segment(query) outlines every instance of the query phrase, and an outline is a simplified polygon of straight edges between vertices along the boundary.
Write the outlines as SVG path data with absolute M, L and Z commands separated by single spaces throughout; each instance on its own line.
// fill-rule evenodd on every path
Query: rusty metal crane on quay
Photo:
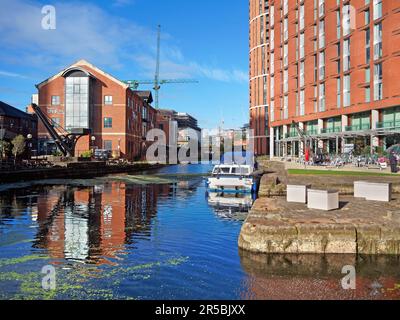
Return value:
M 154 80 L 129 80 L 123 81 L 129 85 L 132 90 L 137 90 L 140 85 L 153 85 L 153 89 L 155 94 L 155 108 L 158 109 L 159 107 L 159 92 L 161 88 L 161 85 L 168 84 L 179 84 L 194 83 L 198 83 L 199 81 L 192 79 L 160 79 L 160 53 L 161 31 L 161 27 L 162 26 L 158 25 L 157 42 L 157 47 L 156 68 Z

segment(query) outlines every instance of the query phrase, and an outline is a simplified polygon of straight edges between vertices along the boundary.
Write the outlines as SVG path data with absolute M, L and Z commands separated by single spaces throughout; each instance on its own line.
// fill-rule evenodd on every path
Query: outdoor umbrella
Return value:
M 393 153 L 400 155 L 400 144 L 395 144 L 397 145 L 394 145 L 387 149 L 387 151 L 390 155 L 391 152 L 395 152 Z

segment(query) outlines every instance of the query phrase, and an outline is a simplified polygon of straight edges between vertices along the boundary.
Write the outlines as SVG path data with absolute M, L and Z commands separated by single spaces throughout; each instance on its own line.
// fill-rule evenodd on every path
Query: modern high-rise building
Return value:
M 259 154 L 270 154 L 276 156 L 302 156 L 305 149 L 303 135 L 308 139 L 308 147 L 315 151 L 319 149 L 329 153 L 340 153 L 352 146 L 359 149 L 371 147 L 384 149 L 400 141 L 400 76 L 398 72 L 400 68 L 400 1 L 386 0 L 250 0 L 250 125 L 255 133 L 255 151 Z

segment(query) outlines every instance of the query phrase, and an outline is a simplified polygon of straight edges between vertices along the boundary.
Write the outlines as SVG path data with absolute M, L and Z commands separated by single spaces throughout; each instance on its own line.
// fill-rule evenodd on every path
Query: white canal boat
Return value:
M 222 164 L 214 166 L 211 176 L 207 179 L 207 184 L 209 191 L 216 192 L 256 192 L 256 180 L 253 174 L 253 167 L 249 165 L 227 164 Z

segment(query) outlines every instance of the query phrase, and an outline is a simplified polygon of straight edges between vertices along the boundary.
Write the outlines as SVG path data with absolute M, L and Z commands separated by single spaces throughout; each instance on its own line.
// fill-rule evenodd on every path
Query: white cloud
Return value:
M 33 66 L 40 70 L 48 70 L 61 69 L 73 62 L 80 59 L 85 59 L 99 66 L 114 69 L 121 69 L 130 67 L 126 64 L 134 62 L 141 74 L 132 76 L 139 77 L 153 78 L 155 69 L 156 43 L 156 31 L 136 24 L 131 21 L 110 14 L 96 5 L 82 2 L 56 2 L 52 3 L 56 10 L 56 30 L 44 30 L 41 26 L 43 15 L 41 14 L 42 4 L 34 1 L 12 0 L 2 0 L 0 15 L 0 45 L 3 49 L 0 55 L 0 61 L 8 65 L 20 65 Z M 244 82 L 248 80 L 248 73 L 233 68 L 229 70 L 198 62 L 186 58 L 174 41 L 173 37 L 164 31 L 162 37 L 161 74 L 162 78 L 205 78 L 218 81 L 231 82 Z M 129 0 L 115 0 L 114 5 L 129 5 L 135 1 Z
M 0 71 L 0 76 L 10 77 L 17 78 L 26 78 L 28 77 L 17 73 L 9 72 L 1 70 Z

